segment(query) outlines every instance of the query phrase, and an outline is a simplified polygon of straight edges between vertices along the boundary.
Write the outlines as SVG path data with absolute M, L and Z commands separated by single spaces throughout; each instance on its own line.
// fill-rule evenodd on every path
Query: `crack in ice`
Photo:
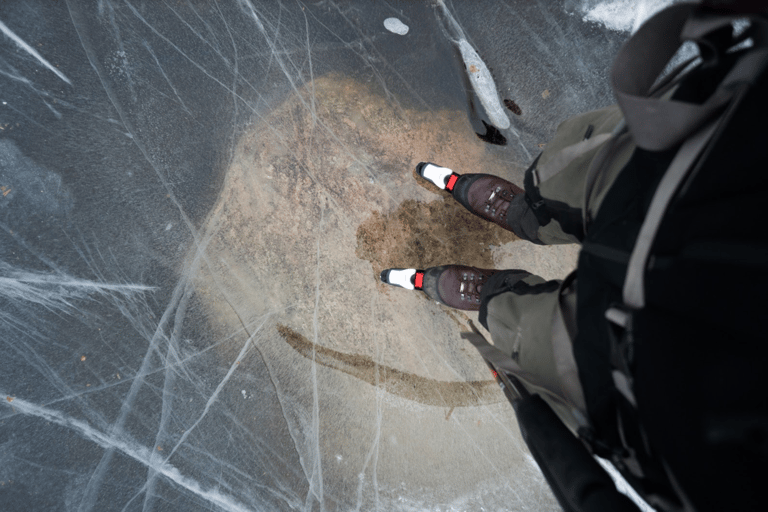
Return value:
M 384 391 L 379 382 L 378 360 L 381 356 L 381 352 L 377 337 L 377 331 L 376 327 L 378 324 L 376 317 L 377 301 L 377 295 L 373 294 L 371 304 L 371 311 L 373 330 L 372 335 L 375 354 L 373 360 L 376 367 L 375 377 L 376 393 L 376 417 L 375 434 L 374 439 L 364 461 L 363 466 L 358 476 L 357 503 L 355 508 L 355 512 L 359 512 L 361 508 L 363 500 L 363 489 L 365 478 L 365 472 L 373 457 L 373 462 L 372 475 L 371 479 L 374 490 L 375 511 L 380 509 L 378 480 L 377 476 L 378 460 L 381 434 L 382 430 L 383 404 L 382 400 Z
M 73 83 L 59 70 L 44 58 L 33 48 L 18 36 L 0 20 L 0 30 L 9 38 L 14 42 L 22 49 L 37 59 L 42 64 L 70 86 Z
M 153 458 L 151 449 L 116 438 L 111 435 L 99 431 L 82 421 L 66 416 L 58 411 L 36 405 L 23 399 L 15 398 L 11 401 L 1 400 L 4 406 L 15 409 L 19 413 L 38 418 L 74 430 L 84 438 L 108 450 L 117 450 L 162 475 L 175 484 L 216 506 L 230 512 L 251 512 L 251 508 L 214 489 L 204 489 L 200 483 L 184 475 L 175 467 L 167 463 L 157 463 Z M 0 396 L 5 396 L 4 392 L 0 390 Z
M 317 364 L 315 358 L 315 353 L 313 348 L 313 356 L 311 370 L 312 383 L 313 387 L 312 431 L 314 446 L 314 461 L 310 483 L 309 493 L 314 494 L 320 504 L 321 511 L 325 510 L 325 503 L 323 495 L 323 481 L 321 452 L 319 444 L 320 431 L 319 408 L 319 393 L 317 379 Z M 314 342 L 313 347 L 317 346 L 319 330 L 318 313 L 320 301 L 320 261 L 321 257 L 320 244 L 321 237 L 319 236 L 317 240 L 317 256 L 316 277 L 315 306 L 313 316 L 313 328 Z M 324 215 L 324 208 L 321 212 L 318 233 L 322 234 L 322 230 Z M 311 510 L 311 505 L 307 510 Z

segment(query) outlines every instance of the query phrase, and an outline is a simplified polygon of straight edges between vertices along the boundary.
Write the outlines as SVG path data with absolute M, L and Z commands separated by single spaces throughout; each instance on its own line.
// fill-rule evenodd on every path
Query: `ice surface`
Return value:
M 475 352 L 458 334 L 472 316 L 445 309 L 415 293 L 379 284 L 380 270 L 452 263 L 526 268 L 550 277 L 563 277 L 573 264 L 576 248 L 538 248 L 471 216 L 413 172 L 417 162 L 432 161 L 460 172 L 490 172 L 520 183 L 523 172 L 563 118 L 613 102 L 605 77 L 623 35 L 574 16 L 563 6 L 541 1 L 413 2 L 232 0 L 220 2 L 38 2 L 0 3 L 0 405 L 0 510 L 132 511 L 137 510 L 557 510 L 557 504 L 520 438 L 512 410 Z M 506 113 L 508 146 L 488 146 L 474 133 L 467 87 L 467 54 L 446 26 L 448 13 L 490 78 L 496 103 L 486 116 L 508 98 L 520 112 Z M 411 28 L 405 37 L 395 37 L 383 23 L 393 17 Z

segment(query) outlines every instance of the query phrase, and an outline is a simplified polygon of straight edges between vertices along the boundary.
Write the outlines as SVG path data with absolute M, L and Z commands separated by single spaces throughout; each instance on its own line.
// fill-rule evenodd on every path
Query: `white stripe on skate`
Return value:
M 432 164 L 426 164 L 422 170 L 422 174 L 424 178 L 430 181 L 440 188 L 445 190 L 446 186 L 446 180 L 453 172 L 451 169 L 437 166 Z
M 389 274 L 388 279 L 389 284 L 399 286 L 411 290 L 415 289 L 412 279 L 416 273 L 416 269 L 392 269 Z

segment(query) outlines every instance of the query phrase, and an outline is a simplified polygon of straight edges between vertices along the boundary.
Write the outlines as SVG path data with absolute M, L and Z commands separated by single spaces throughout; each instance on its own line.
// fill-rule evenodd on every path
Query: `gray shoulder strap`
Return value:
M 715 120 L 698 132 L 695 136 L 688 139 L 679 150 L 662 179 L 656 191 L 642 226 L 629 261 L 623 289 L 623 299 L 626 305 L 639 310 L 645 305 L 644 282 L 644 273 L 652 244 L 667 208 L 679 185 L 687 174 L 697 156 L 712 136 L 719 123 Z
M 768 66 L 768 49 L 765 41 L 768 29 L 765 19 L 755 17 L 750 19 L 760 40 L 732 68 L 713 94 L 702 105 L 648 97 L 656 78 L 684 40 L 698 40 L 712 31 L 731 23 L 736 18 L 727 16 L 706 16 L 696 11 L 696 4 L 684 4 L 673 5 L 651 18 L 621 49 L 612 69 L 612 77 L 614 90 L 632 136 L 638 147 L 652 151 L 669 149 L 683 142 L 661 181 L 655 193 L 631 255 L 623 288 L 624 303 L 633 308 L 645 307 L 644 275 L 653 242 L 668 207 L 683 180 L 695 166 L 698 157 L 721 125 L 733 112 L 746 92 Z M 669 37 L 679 33 L 680 38 Z
M 756 48 L 739 61 L 713 94 L 702 105 L 672 100 L 664 100 L 650 95 L 657 78 L 685 40 L 705 41 L 706 35 L 737 20 L 737 16 L 713 16 L 699 12 L 697 3 L 682 3 L 671 6 L 650 18 L 621 48 L 614 62 L 611 75 L 613 89 L 634 140 L 638 147 L 651 151 L 659 151 L 673 148 L 695 133 L 729 104 L 737 85 L 755 77 L 754 72 L 765 58 L 765 47 Z M 767 29 L 765 19 L 753 16 L 750 20 L 755 26 L 755 33 L 764 38 Z
M 693 167 L 698 156 L 723 122 L 729 118 L 752 83 L 752 79 L 743 79 L 736 95 L 725 113 L 709 123 L 686 141 L 678 151 L 657 188 L 635 244 L 629 263 L 623 289 L 623 299 L 625 304 L 633 308 L 641 308 L 645 306 L 644 274 L 651 248 L 664 215 L 679 186 Z M 747 64 L 753 67 L 750 76 L 755 79 L 768 65 L 768 51 L 762 50 L 746 56 Z

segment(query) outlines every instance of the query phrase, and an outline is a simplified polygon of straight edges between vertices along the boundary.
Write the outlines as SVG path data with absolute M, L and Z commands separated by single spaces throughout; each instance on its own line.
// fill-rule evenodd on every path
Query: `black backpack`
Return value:
M 768 290 L 768 151 L 768 19 L 761 15 L 749 16 L 750 28 L 734 40 L 731 17 L 708 13 L 691 4 L 677 4 L 651 19 L 623 48 L 613 69 L 614 89 L 638 148 L 602 203 L 597 217 L 589 222 L 578 264 L 578 330 L 574 352 L 594 429 L 581 434 L 594 452 L 609 458 L 640 494 L 659 509 L 754 510 L 766 508 L 762 486 L 768 479 Z M 673 34 L 698 42 L 702 63 L 649 93 L 653 81 L 682 41 L 669 40 Z M 677 86 L 670 102 L 655 99 L 673 84 Z
M 648 20 L 620 51 L 612 71 L 613 86 L 627 123 L 614 132 L 614 141 L 629 129 L 637 148 L 604 199 L 595 219 L 584 218 L 584 237 L 578 265 L 577 333 L 573 349 L 591 423 L 574 437 L 540 396 L 528 393 L 523 383 L 529 377 L 506 355 L 486 342 L 479 332 L 461 334 L 479 349 L 514 408 L 522 434 L 564 511 L 638 511 L 637 507 L 614 487 L 613 482 L 593 456 L 607 457 L 639 494 L 660 511 L 760 510 L 766 507 L 761 485 L 768 480 L 768 338 L 763 320 L 768 310 L 768 227 L 763 209 L 768 207 L 768 19 L 765 9 L 742 18 L 705 10 L 696 4 L 675 4 Z M 702 62 L 685 62 L 654 83 L 684 39 L 697 42 Z M 607 143 L 591 162 L 585 198 L 615 148 Z M 734 35 L 735 22 L 749 27 Z

